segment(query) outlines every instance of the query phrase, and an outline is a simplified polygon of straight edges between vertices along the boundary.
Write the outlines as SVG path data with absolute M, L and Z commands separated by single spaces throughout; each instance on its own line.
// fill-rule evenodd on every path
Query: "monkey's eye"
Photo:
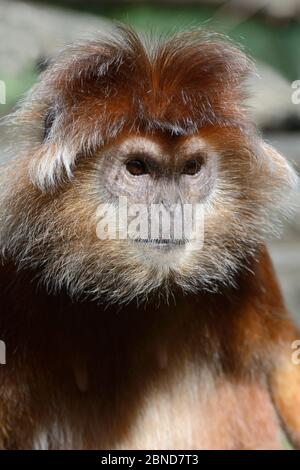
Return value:
M 129 173 L 134 176 L 138 176 L 143 175 L 148 173 L 148 170 L 146 164 L 142 160 L 136 159 L 132 159 L 126 163 L 126 168 Z
M 198 173 L 200 171 L 201 167 L 201 163 L 197 160 L 193 159 L 194 160 L 188 160 L 185 164 L 182 170 L 182 174 L 189 175 L 194 175 Z

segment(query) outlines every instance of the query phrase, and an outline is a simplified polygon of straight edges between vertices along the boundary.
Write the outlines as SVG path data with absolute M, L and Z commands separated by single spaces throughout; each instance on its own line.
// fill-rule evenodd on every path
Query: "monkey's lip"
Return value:
M 153 239 L 147 238 L 149 239 L 143 238 L 137 238 L 131 240 L 135 243 L 143 244 L 152 247 L 161 248 L 165 248 L 182 247 L 186 245 L 187 241 L 188 240 L 182 239 Z

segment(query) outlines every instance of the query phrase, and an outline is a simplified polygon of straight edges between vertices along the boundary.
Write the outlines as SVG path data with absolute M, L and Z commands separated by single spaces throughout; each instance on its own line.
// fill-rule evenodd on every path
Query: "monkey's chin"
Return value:
M 146 250 L 152 249 L 155 250 L 164 250 L 162 251 L 167 252 L 180 248 L 184 248 L 189 242 L 188 240 L 182 239 L 163 239 L 165 238 L 149 239 L 137 238 L 131 241 L 133 242 L 133 243 L 142 247 Z
M 178 270 L 182 265 L 186 264 L 193 254 L 199 251 L 202 247 L 201 243 L 196 241 L 181 239 L 165 239 L 161 238 L 159 239 L 136 239 L 131 242 L 138 253 L 138 256 L 142 263 L 157 269 L 167 274 L 170 269 Z

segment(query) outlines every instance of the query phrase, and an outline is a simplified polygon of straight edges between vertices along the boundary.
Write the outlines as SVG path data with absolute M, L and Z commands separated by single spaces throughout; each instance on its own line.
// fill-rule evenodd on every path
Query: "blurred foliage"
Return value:
M 26 92 L 30 89 L 36 80 L 37 72 L 36 63 L 30 63 L 26 68 L 22 70 L 22 73 L 14 76 L 11 75 L 7 78 L 3 72 L 0 78 L 5 81 L 6 85 L 6 104 L 1 106 L 1 114 L 6 114 L 15 104 L 22 96 Z
M 253 57 L 269 64 L 279 70 L 291 81 L 300 78 L 300 24 L 295 20 L 283 23 L 269 21 L 258 12 L 255 16 L 240 22 L 231 15 L 215 15 L 218 10 L 218 6 L 205 6 L 200 4 L 179 4 L 161 4 L 149 1 L 137 2 L 109 2 L 100 0 L 91 2 L 75 0 L 52 0 L 45 1 L 35 0 L 34 3 L 42 5 L 49 5 L 97 15 L 113 20 L 124 22 L 131 25 L 140 31 L 152 32 L 166 35 L 190 27 L 202 26 L 228 34 L 231 38 L 237 42 Z M 30 64 L 17 78 L 7 77 L 7 105 L 1 108 L 1 113 L 10 108 L 23 93 L 31 87 L 37 75 L 35 64 Z
M 231 28 L 232 16 L 218 17 L 218 22 L 214 23 L 213 18 L 219 7 L 194 4 L 175 3 L 161 4 L 149 1 L 137 2 L 120 2 L 94 1 L 90 2 L 66 0 L 54 0 L 40 3 L 66 7 L 84 12 L 103 16 L 112 19 L 130 24 L 140 30 L 161 32 L 166 33 L 181 30 L 188 27 L 202 25 L 225 32 L 245 48 L 254 58 L 259 59 L 275 67 L 291 80 L 298 79 L 300 72 L 300 23 L 296 20 L 280 23 L 269 20 L 260 15 L 260 11 L 251 18 Z

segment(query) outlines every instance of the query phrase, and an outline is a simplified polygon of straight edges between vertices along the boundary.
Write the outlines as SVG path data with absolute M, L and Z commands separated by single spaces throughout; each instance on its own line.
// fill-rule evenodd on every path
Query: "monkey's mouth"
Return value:
M 141 244 L 146 245 L 149 247 L 168 249 L 185 246 L 187 244 L 188 240 L 184 239 L 170 239 L 158 238 L 154 239 L 148 238 L 135 238 L 137 239 L 132 239 L 133 242 Z

